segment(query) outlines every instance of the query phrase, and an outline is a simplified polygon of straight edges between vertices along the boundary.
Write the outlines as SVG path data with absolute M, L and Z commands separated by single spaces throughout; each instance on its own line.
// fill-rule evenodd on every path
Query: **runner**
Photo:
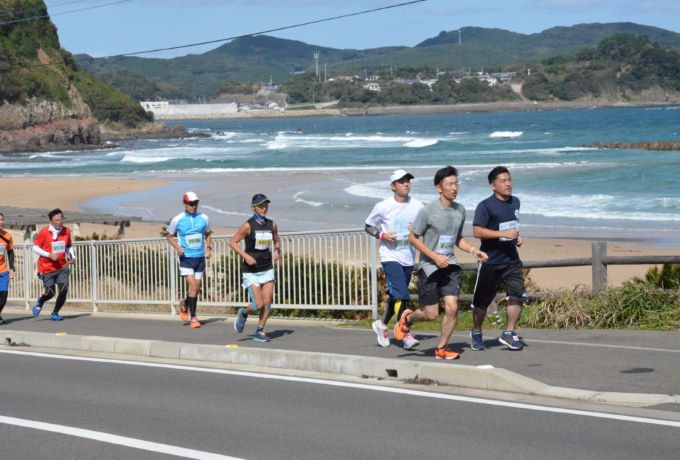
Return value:
M 438 316 L 440 299 L 444 302 L 444 314 L 439 341 L 435 351 L 435 358 L 450 360 L 459 358 L 459 353 L 450 350 L 448 343 L 456 324 L 459 292 L 460 292 L 460 270 L 454 254 L 454 246 L 473 255 L 479 262 L 484 262 L 487 258 L 486 254 L 471 246 L 462 235 L 466 214 L 464 207 L 454 201 L 458 193 L 458 173 L 456 167 L 448 166 L 437 171 L 434 177 L 434 184 L 439 195 L 438 199 L 421 209 L 413 225 L 409 238 L 410 243 L 421 253 L 419 275 L 419 300 L 423 307 L 415 312 L 409 309 L 404 311 L 394 330 L 395 338 L 401 341 L 410 331 L 410 326 L 416 322 L 435 320 Z
M 511 350 L 521 350 L 524 346 L 515 331 L 526 297 L 522 265 L 517 249 L 524 242 L 519 234 L 519 216 L 520 202 L 518 198 L 512 195 L 512 180 L 508 169 L 502 166 L 497 166 L 487 176 L 493 195 L 478 203 L 473 222 L 473 235 L 481 240 L 481 249 L 488 253 L 489 259 L 487 263 L 478 267 L 477 278 L 473 295 L 473 329 L 471 333 L 471 348 L 476 351 L 485 349 L 482 328 L 489 304 L 493 301 L 501 283 L 506 286 L 507 302 L 507 329 L 501 333 L 499 341 Z
M 196 193 L 189 191 L 183 195 L 184 211 L 173 218 L 166 231 L 166 239 L 178 254 L 180 275 L 185 277 L 187 285 L 187 298 L 179 300 L 180 320 L 186 323 L 191 317 L 190 328 L 200 328 L 201 324 L 196 316 L 197 300 L 207 259 L 211 258 L 212 248 L 212 235 L 208 216 L 198 211 L 199 199 Z
M 396 312 L 398 321 L 401 307 L 407 305 L 410 300 L 408 288 L 415 262 L 415 249 L 409 244 L 408 237 L 412 224 L 423 205 L 420 201 L 409 196 L 413 175 L 401 169 L 393 172 L 390 178 L 390 182 L 393 196 L 376 204 L 366 220 L 365 229 L 371 235 L 381 240 L 380 247 L 381 262 L 388 284 L 388 299 L 383 318 L 373 322 L 372 327 L 377 336 L 378 343 L 384 347 L 390 346 L 389 330 L 387 324 Z M 403 347 L 408 350 L 418 345 L 419 341 L 409 331 L 403 339 Z
M 33 252 L 39 255 L 38 264 L 38 276 L 43 284 L 44 292 L 37 300 L 32 310 L 33 316 L 37 318 L 40 314 L 45 302 L 55 296 L 55 285 L 60 289 L 50 319 L 58 322 L 64 318 L 59 313 L 66 300 L 69 288 L 70 272 L 69 264 L 75 260 L 75 253 L 73 249 L 70 230 L 63 225 L 64 219 L 63 212 L 57 208 L 48 213 L 50 224 L 39 232 L 34 241 Z
M 4 214 L 0 213 L 0 314 L 5 306 L 8 298 L 9 284 L 10 279 L 14 277 L 15 268 L 14 261 L 13 239 L 11 234 L 4 229 Z M 0 325 L 5 324 L 5 322 L 0 315 L 0 324 Z
M 244 223 L 230 241 L 230 248 L 245 260 L 242 266 L 243 286 L 248 292 L 251 303 L 252 312 L 258 312 L 259 320 L 253 340 L 259 342 L 268 342 L 271 338 L 263 331 L 270 313 L 275 280 L 273 264 L 279 260 L 281 251 L 277 224 L 266 217 L 270 200 L 263 194 L 257 194 L 252 197 L 251 208 L 254 212 L 253 216 Z M 245 308 L 239 308 L 234 326 L 235 330 L 239 333 L 243 332 L 249 311 Z M 240 240 L 244 240 L 245 249 L 239 246 Z

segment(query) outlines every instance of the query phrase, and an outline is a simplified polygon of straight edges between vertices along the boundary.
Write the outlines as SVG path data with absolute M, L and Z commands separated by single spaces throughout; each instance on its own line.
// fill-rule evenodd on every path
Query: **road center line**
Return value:
M 588 417 L 680 428 L 680 422 L 658 419 L 581 410 L 559 408 L 522 403 L 518 403 L 473 397 L 442 394 L 410 389 L 387 387 L 365 384 L 301 377 L 219 369 L 180 365 L 122 360 L 60 355 L 56 355 L 45 353 L 9 350 L 0 350 L 0 353 L 32 356 L 56 359 L 136 366 L 198 372 L 216 374 L 305 383 L 366 390 L 437 399 L 527 410 Z
M 139 439 L 79 428 L 36 421 L 4 416 L 0 415 L 0 423 L 10 425 L 51 432 L 113 444 L 119 445 L 132 448 L 186 458 L 206 460 L 243 460 L 236 457 L 226 456 L 218 454 L 175 446 L 167 444 L 146 441 Z

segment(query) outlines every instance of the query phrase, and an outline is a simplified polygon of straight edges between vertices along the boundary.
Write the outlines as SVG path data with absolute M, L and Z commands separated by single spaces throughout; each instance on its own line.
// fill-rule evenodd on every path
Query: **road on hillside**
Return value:
M 374 459 L 382 457 L 412 459 L 448 458 L 561 459 L 587 458 L 608 459 L 675 459 L 680 448 L 680 423 L 646 419 L 624 420 L 603 413 L 599 418 L 587 412 L 574 413 L 537 406 L 513 407 L 511 403 L 479 399 L 455 400 L 453 396 L 397 388 L 241 373 L 148 363 L 121 362 L 43 354 L 0 349 L 0 458 L 150 459 L 175 457 L 269 459 Z

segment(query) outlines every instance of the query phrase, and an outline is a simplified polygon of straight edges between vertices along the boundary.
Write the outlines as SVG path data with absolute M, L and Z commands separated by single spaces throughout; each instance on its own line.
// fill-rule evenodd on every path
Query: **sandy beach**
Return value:
M 61 207 L 65 212 L 68 219 L 68 211 L 82 210 L 80 204 L 94 198 L 150 190 L 165 186 L 171 181 L 167 179 L 138 179 L 103 177 L 90 178 L 38 178 L 3 178 L 0 182 L 0 192 L 8 206 L 39 208 Z M 536 261 L 565 258 L 586 257 L 591 256 L 591 242 L 585 234 L 574 238 L 525 238 L 525 243 L 520 252 L 522 259 L 526 261 Z M 570 290 L 580 286 L 589 286 L 591 282 L 591 267 L 564 268 L 534 269 L 530 272 L 531 281 L 543 290 Z M 677 255 L 680 249 L 652 247 L 641 241 L 617 241 L 613 239 L 608 242 L 608 255 Z M 635 276 L 643 276 L 649 266 L 616 266 L 608 268 L 609 285 L 616 286 Z M 130 228 L 126 229 L 125 238 L 159 237 L 163 222 L 133 222 Z M 112 234 L 116 232 L 116 227 L 82 223 L 81 234 L 90 235 L 94 232 Z M 228 235 L 233 233 L 233 228 L 221 227 L 213 229 L 217 235 Z M 16 241 L 22 241 L 23 233 L 15 230 L 14 234 Z M 471 262 L 467 254 L 460 255 L 461 262 Z M 465 235 L 468 240 L 478 244 L 470 235 Z M 181 209 L 178 202 L 177 211 Z

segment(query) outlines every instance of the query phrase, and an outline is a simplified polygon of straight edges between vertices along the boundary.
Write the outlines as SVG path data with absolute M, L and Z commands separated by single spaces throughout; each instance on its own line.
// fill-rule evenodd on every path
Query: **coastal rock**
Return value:
M 640 149 L 654 151 L 680 151 L 680 141 L 650 141 L 652 142 L 644 141 L 646 142 L 622 143 L 596 143 L 583 146 L 586 147 L 591 147 L 601 149 Z
M 102 147 L 102 140 L 99 125 L 95 119 L 90 118 L 85 120 L 67 119 L 59 119 L 51 122 L 19 129 L 0 131 L 0 154 L 15 154 L 40 151 L 69 150 Z

